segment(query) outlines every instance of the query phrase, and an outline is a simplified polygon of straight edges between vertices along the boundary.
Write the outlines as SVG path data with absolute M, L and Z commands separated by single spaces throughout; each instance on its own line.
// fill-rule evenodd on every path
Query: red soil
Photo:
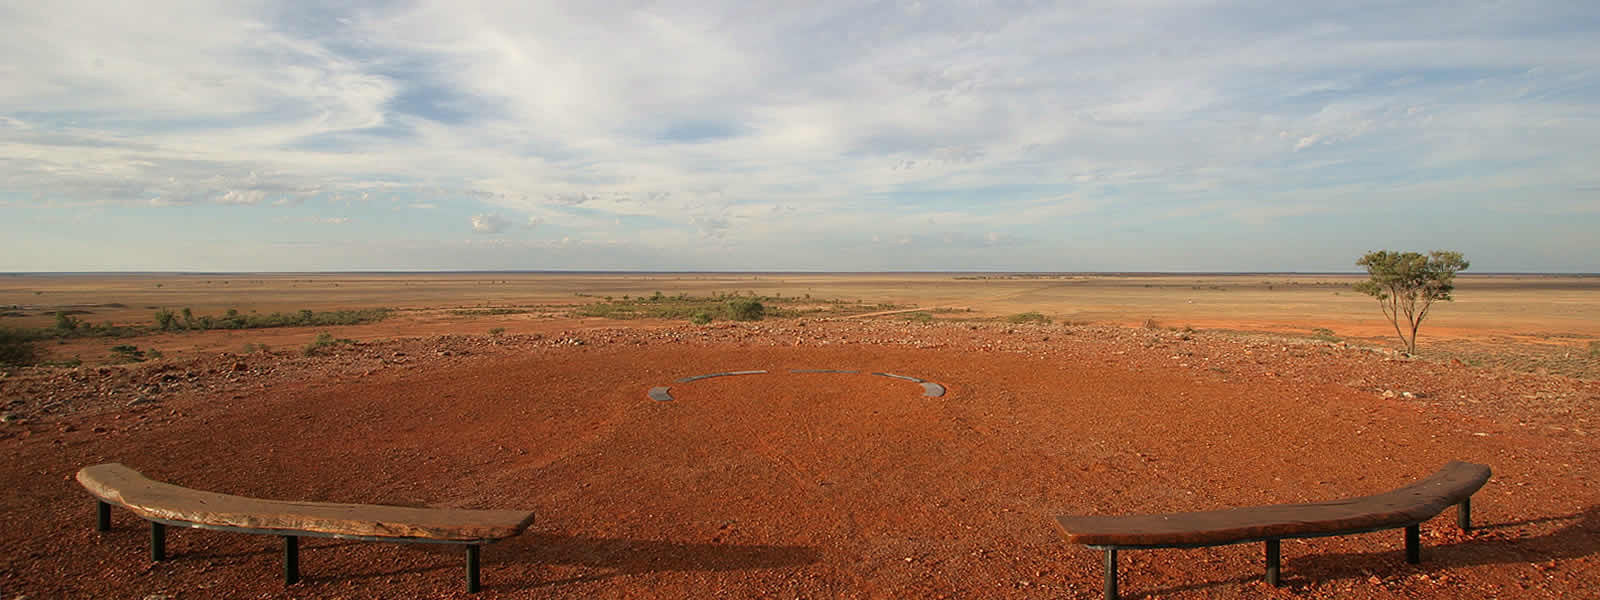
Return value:
M 1284 589 L 1262 584 L 1260 545 L 1124 552 L 1123 593 L 1134 598 L 1600 597 L 1600 486 L 1596 482 L 1597 382 L 1405 360 L 1323 344 L 1123 329 L 784 322 L 775 324 L 579 331 L 547 338 L 429 338 L 342 346 L 326 357 L 216 355 L 160 364 L 24 374 L 0 380 L 6 410 L 22 419 L 0 427 L 3 534 L 0 597 L 353 598 L 463 597 L 460 549 L 307 539 L 300 550 L 304 584 L 282 587 L 276 538 L 193 530 L 169 531 L 170 562 L 149 563 L 144 523 L 117 511 L 112 533 L 94 532 L 91 499 L 71 478 L 80 466 L 114 460 L 181 486 L 270 498 L 456 507 L 532 509 L 539 517 L 528 534 L 484 549 L 484 598 L 1011 597 L 1093 598 L 1100 593 L 1099 553 L 1061 543 L 1049 516 L 1213 509 L 1225 506 L 1324 500 L 1397 488 L 1453 459 L 1486 463 L 1496 475 L 1473 501 L 1478 530 L 1462 535 L 1447 514 L 1423 525 L 1424 564 L 1404 564 L 1400 531 L 1284 542 Z M 897 372 L 945 384 L 947 396 L 927 399 L 915 383 L 861 375 L 787 373 L 801 367 Z M 650 402 L 645 390 L 690 375 L 748 368 L 774 372 L 673 384 L 674 402 Z M 139 396 L 159 401 L 125 406 Z

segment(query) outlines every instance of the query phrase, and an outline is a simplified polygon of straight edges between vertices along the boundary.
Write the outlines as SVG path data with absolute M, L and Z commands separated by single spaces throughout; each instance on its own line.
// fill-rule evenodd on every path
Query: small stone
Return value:
M 140 396 L 127 403 L 130 407 L 156 403 L 160 401 L 155 398 L 148 396 Z

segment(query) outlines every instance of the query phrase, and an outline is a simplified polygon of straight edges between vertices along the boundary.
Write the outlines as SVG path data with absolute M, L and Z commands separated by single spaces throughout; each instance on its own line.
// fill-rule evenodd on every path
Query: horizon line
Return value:
M 258 271 L 162 270 L 0 271 L 0 276 L 99 275 L 304 275 L 425 274 L 552 274 L 575 275 L 626 275 L 649 274 L 674 275 L 883 275 L 906 274 L 990 275 L 1085 276 L 1163 276 L 1298 275 L 1334 276 L 1365 275 L 1365 271 L 1304 271 L 1282 270 L 1259 271 L 1079 271 L 1005 270 L 751 270 L 629 270 L 559 269 L 444 269 L 437 270 L 381 269 L 358 269 L 354 270 L 283 271 L 269 270 Z M 1492 271 L 1457 274 L 1462 277 L 1483 276 L 1600 276 L 1598 272 L 1564 271 Z

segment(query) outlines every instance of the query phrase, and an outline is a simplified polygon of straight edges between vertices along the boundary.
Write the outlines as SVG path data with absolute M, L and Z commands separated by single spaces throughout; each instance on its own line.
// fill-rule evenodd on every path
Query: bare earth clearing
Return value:
M 1285 589 L 1262 584 L 1259 546 L 1125 552 L 1122 565 L 1127 598 L 1560 598 L 1600 596 L 1600 381 L 1435 359 L 1411 360 L 1353 346 L 1271 335 L 1057 324 L 910 323 L 897 314 L 863 320 L 794 319 L 712 325 L 571 318 L 552 307 L 586 301 L 566 291 L 464 294 L 458 286 L 433 299 L 396 293 L 394 281 L 323 304 L 277 294 L 165 296 L 192 283 L 131 279 L 116 293 L 50 288 L 59 304 L 127 304 L 127 321 L 149 320 L 147 305 L 260 311 L 385 306 L 415 310 L 376 324 L 329 329 L 357 341 L 306 357 L 297 350 L 321 329 L 161 334 L 131 341 L 169 351 L 165 359 L 138 364 L 26 369 L 0 379 L 0 404 L 14 419 L 0 427 L 3 534 L 0 597 L 350 598 L 461 597 L 458 552 L 424 547 L 307 539 L 301 547 L 302 585 L 284 589 L 273 538 L 187 530 L 169 532 L 169 563 L 148 562 L 144 524 L 119 511 L 112 533 L 95 533 L 91 500 L 71 478 L 80 466 L 115 460 L 177 485 L 257 497 L 422 506 L 531 509 L 539 515 L 529 534 L 484 550 L 484 598 L 921 597 L 1093 598 L 1099 595 L 1099 553 L 1062 544 L 1049 519 L 1057 513 L 1114 514 L 1322 500 L 1391 490 L 1456 459 L 1489 464 L 1496 475 L 1473 502 L 1478 531 L 1458 533 L 1448 514 L 1423 525 L 1423 565 L 1405 565 L 1399 531 L 1283 543 Z M 980 316 L 1038 310 L 1059 319 L 1266 330 L 1327 327 L 1346 337 L 1379 323 L 1371 300 L 1334 286 L 1215 291 L 1238 306 L 1206 309 L 1237 321 L 1203 321 L 1170 279 L 1163 297 L 1140 284 L 1107 283 L 1099 307 L 1126 302 L 1135 318 L 1087 318 L 1060 305 L 1013 303 L 996 290 L 1028 284 L 1051 294 L 1088 284 L 966 280 L 994 297 L 867 293 L 847 282 L 773 289 L 720 282 L 718 289 L 967 308 Z M 1525 302 L 1543 292 L 1501 290 L 1488 278 L 1424 327 L 1422 340 L 1493 345 L 1494 336 L 1582 351 L 1595 334 L 1595 293 L 1555 278 L 1548 306 Z M 949 387 L 946 397 L 926 399 L 912 382 L 858 375 L 789 373 L 790 369 L 856 369 L 918 376 Z M 582 293 L 700 292 L 656 279 Z M 463 318 L 448 307 L 542 305 L 529 313 Z M 748 368 L 771 373 L 672 383 L 683 376 Z M 670 383 L 674 402 L 651 402 L 645 390 Z M 1315 303 L 1240 302 L 1248 294 Z M 101 340 L 74 340 L 63 346 L 86 354 Z M 275 351 L 241 354 L 242 344 L 266 341 Z M 32 304 L 11 290 L 0 304 Z

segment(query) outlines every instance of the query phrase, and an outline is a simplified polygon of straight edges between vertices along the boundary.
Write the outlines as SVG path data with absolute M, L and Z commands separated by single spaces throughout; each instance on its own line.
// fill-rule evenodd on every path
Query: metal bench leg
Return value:
M 150 552 L 151 560 L 157 562 L 165 560 L 166 556 L 166 527 L 164 524 L 151 521 Z
M 111 508 L 108 503 L 101 501 L 97 501 L 97 531 L 105 532 L 111 530 Z
M 1406 559 L 1409 564 L 1420 564 L 1420 525 L 1416 524 L 1405 527 L 1405 541 Z
M 1118 600 L 1117 549 L 1108 547 L 1105 551 L 1104 594 L 1105 600 Z
M 1266 571 L 1265 578 L 1267 584 L 1276 587 L 1280 586 L 1280 552 L 1281 548 L 1279 539 L 1268 539 L 1265 543 L 1266 565 Z
M 476 544 L 467 545 L 466 567 L 467 571 L 466 576 L 467 593 L 477 593 L 480 589 L 480 546 Z
M 1457 505 L 1457 523 L 1459 528 L 1463 531 L 1469 531 L 1471 528 L 1471 499 L 1469 497 Z
M 300 579 L 299 570 L 299 545 L 297 536 L 283 536 L 284 580 L 286 585 L 292 585 L 298 583 Z

